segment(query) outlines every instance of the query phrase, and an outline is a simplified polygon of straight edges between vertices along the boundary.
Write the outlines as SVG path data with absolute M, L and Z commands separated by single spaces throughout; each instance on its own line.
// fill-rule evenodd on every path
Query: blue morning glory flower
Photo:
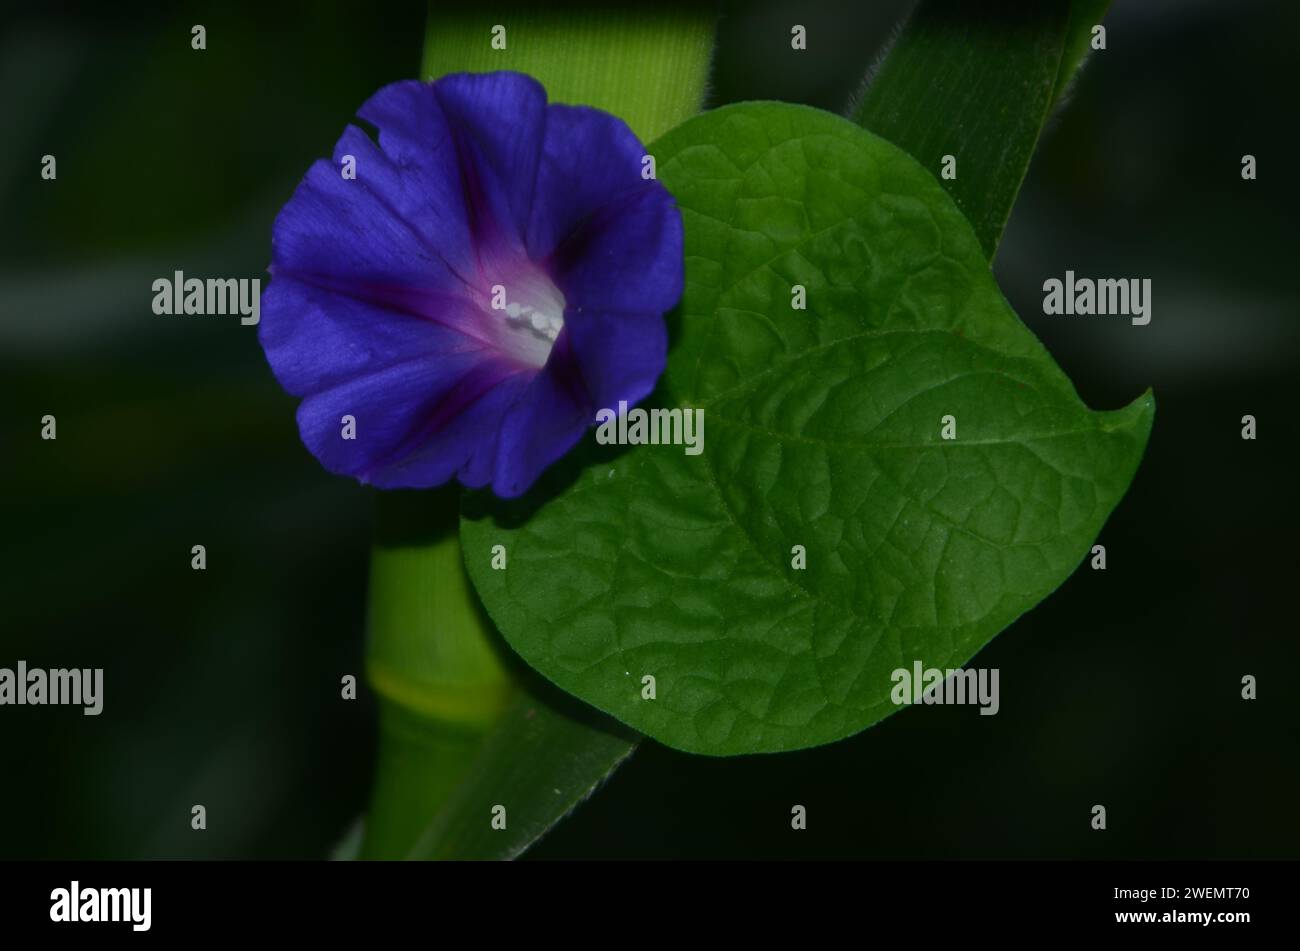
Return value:
M 316 161 L 274 223 L 271 282 L 263 296 L 259 338 L 280 385 L 302 399 L 297 416 L 303 442 L 327 469 L 384 488 L 433 487 L 455 478 L 468 487 L 490 486 L 499 496 L 517 496 L 581 439 L 600 409 L 638 402 L 651 392 L 666 363 L 665 313 L 677 303 L 683 287 L 682 226 L 673 198 L 654 177 L 643 177 L 644 148 L 623 121 L 593 108 L 548 104 L 543 86 L 524 74 L 454 74 L 432 83 L 400 82 L 380 89 L 357 114 L 378 129 L 378 142 L 349 125 L 334 148 L 333 161 Z

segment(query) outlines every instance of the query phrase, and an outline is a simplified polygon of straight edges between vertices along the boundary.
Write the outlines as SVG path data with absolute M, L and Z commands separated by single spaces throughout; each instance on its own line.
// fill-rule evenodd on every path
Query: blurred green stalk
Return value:
M 689 3 L 662 0 L 654 4 L 628 4 L 620 11 L 617 4 L 573 4 L 547 11 L 544 4 L 493 3 L 487 12 L 477 12 L 476 5 L 449 11 L 447 3 L 431 3 L 420 78 L 427 80 L 461 71 L 480 72 L 510 70 L 528 73 L 544 83 L 550 102 L 590 105 L 621 117 L 646 144 L 701 110 L 714 39 L 716 16 L 710 0 Z M 494 37 L 506 47 L 493 48 Z
M 454 485 L 433 491 L 380 493 L 376 505 L 376 539 L 371 561 L 367 676 L 381 703 L 378 760 L 361 857 L 378 858 L 404 854 L 427 826 L 430 818 L 467 771 L 483 738 L 511 699 L 514 683 L 503 662 L 499 643 L 472 590 L 463 565 L 459 539 L 458 488 Z
M 371 565 L 367 675 L 380 701 L 379 750 L 361 858 L 388 858 L 406 855 L 474 763 L 493 724 L 497 722 L 517 689 L 504 661 L 507 652 L 480 605 L 465 573 L 459 540 L 458 487 L 425 492 L 380 492 L 377 497 L 377 534 Z M 546 86 L 550 101 L 592 105 L 621 116 L 646 143 L 700 110 L 716 22 L 708 3 L 617 12 L 592 8 L 555 13 L 525 8 L 481 14 L 465 10 L 445 11 L 431 4 L 421 77 L 426 80 L 457 71 L 515 70 L 530 73 Z

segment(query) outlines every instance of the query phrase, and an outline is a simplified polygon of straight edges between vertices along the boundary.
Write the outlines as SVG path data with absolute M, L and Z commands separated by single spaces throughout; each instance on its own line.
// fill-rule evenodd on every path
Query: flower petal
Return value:
M 271 273 L 307 280 L 322 276 L 337 284 L 380 281 L 412 287 L 463 292 L 466 274 L 473 275 L 471 260 L 465 256 L 467 228 L 462 205 L 440 202 L 435 192 L 416 208 L 410 193 L 420 187 L 418 177 L 396 167 L 358 128 L 348 127 L 335 149 L 339 159 L 348 154 L 355 156 L 357 179 L 344 179 L 339 164 L 323 160 L 315 162 L 277 217 L 273 228 Z
M 420 487 L 441 484 L 461 473 L 464 482 L 478 472 L 481 485 L 495 463 L 495 449 L 501 418 L 515 394 L 526 386 L 529 375 L 503 363 L 432 353 L 308 396 L 299 407 L 298 420 L 304 443 L 328 470 L 383 487 Z M 343 439 L 341 421 L 346 414 L 355 417 L 356 439 Z
M 588 425 L 595 425 L 595 412 L 604 407 L 617 411 L 621 399 L 633 406 L 652 392 L 666 363 L 667 333 L 664 320 L 659 314 L 592 312 L 566 314 L 566 334 L 570 346 L 572 365 L 581 378 L 592 405 Z
M 545 89 L 534 79 L 521 73 L 498 72 L 486 74 L 451 74 L 430 86 L 446 119 L 460 162 L 463 188 L 471 208 L 471 228 L 480 243 L 503 237 L 511 246 L 522 249 L 542 146 L 547 113 Z M 494 226 L 500 234 L 491 233 Z
M 492 482 L 498 464 L 500 435 L 504 419 L 533 379 L 533 374 L 517 373 L 499 383 L 466 407 L 460 416 L 449 421 L 444 429 L 424 442 L 407 456 L 375 474 L 371 481 L 380 488 L 418 488 L 436 486 L 454 477 L 467 487 L 480 488 Z
M 547 111 L 546 136 L 528 230 L 528 252 L 533 259 L 546 262 L 567 300 L 586 309 L 661 314 L 677 305 L 684 281 L 681 218 L 671 194 L 655 179 L 642 179 L 643 146 L 623 121 L 593 108 L 553 105 Z
M 411 361 L 424 354 L 445 354 L 450 359 L 462 354 L 465 360 L 490 359 L 497 355 L 489 340 L 475 335 L 482 316 L 471 302 L 380 285 L 352 294 L 281 275 L 276 277 L 263 293 L 258 336 L 277 379 L 290 394 L 305 396 L 336 387 L 359 377 L 371 376 L 392 365 Z M 418 311 L 424 307 L 437 313 L 438 321 Z
M 548 365 L 533 378 L 503 420 L 497 450 L 497 462 L 492 481 L 493 492 L 504 498 L 517 497 L 526 491 L 546 469 L 576 445 L 588 428 L 594 424 L 594 406 L 579 374 L 565 334 L 557 340 Z

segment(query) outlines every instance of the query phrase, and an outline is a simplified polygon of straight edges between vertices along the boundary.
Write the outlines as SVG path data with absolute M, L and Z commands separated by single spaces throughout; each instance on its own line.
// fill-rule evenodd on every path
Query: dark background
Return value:
M 339 677 L 361 671 L 372 492 L 326 473 L 299 444 L 291 399 L 275 385 L 253 331 L 234 320 L 158 320 L 150 310 L 152 280 L 172 273 L 264 277 L 272 219 L 312 160 L 326 154 L 357 106 L 380 85 L 418 72 L 424 5 L 336 3 L 75 8 L 57 4 L 0 18 L 0 547 L 0 666 L 105 667 L 105 713 L 94 719 L 68 707 L 0 707 L 0 858 L 324 857 L 365 804 L 374 750 L 374 702 L 339 700 Z M 645 744 L 606 787 L 530 854 L 540 857 L 1300 857 L 1300 690 L 1295 614 L 1297 289 L 1293 70 L 1300 4 L 1119 0 L 1107 19 L 1108 49 L 1088 62 L 1065 111 L 1049 125 L 995 265 L 1004 292 L 1095 408 L 1118 408 L 1152 385 L 1159 403 L 1149 450 L 1130 492 L 1103 531 L 1108 570 L 1083 569 L 979 654 L 978 666 L 1001 668 L 1001 713 L 989 719 L 972 707 L 915 707 L 834 746 L 793 754 L 713 761 Z M 841 110 L 906 4 L 798 0 L 735 5 L 720 27 L 710 104 L 773 97 Z M 1041 317 L 1041 282 L 1070 268 L 1081 275 L 1153 279 L 1152 324 Z M 809 52 L 789 50 L 789 26 L 808 26 Z M 808 831 L 789 831 L 790 804 L 809 807 Z M 190 831 L 190 805 L 207 805 L 208 832 Z M 1259 181 L 1240 180 L 1242 154 L 1258 156 Z M 189 570 L 191 545 L 207 545 L 208 571 Z M 40 180 L 40 156 L 57 156 L 58 181 Z M 191 24 L 207 26 L 208 50 L 190 50 Z M 1109 829 L 1090 830 L 1092 804 L 1107 805 Z M 1240 699 L 1242 675 L 1259 677 L 1259 700 Z M 38 438 L 44 414 L 58 416 L 58 441 Z M 1240 417 L 1257 416 L 1259 439 L 1240 440 Z

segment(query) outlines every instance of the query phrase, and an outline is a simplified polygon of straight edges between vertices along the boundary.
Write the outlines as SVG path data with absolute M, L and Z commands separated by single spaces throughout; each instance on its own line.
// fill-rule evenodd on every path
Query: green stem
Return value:
M 379 754 L 362 857 L 385 857 L 406 853 L 433 814 L 467 772 L 484 736 L 510 702 L 514 686 L 494 633 L 471 588 L 462 563 L 458 531 L 458 490 L 453 486 L 434 491 L 382 493 L 377 498 L 377 536 L 371 563 L 367 676 L 380 701 Z
M 529 73 L 545 85 L 550 102 L 590 105 L 620 116 L 646 144 L 697 112 L 702 105 L 712 48 L 716 17 L 708 0 L 687 4 L 664 2 L 620 11 L 583 6 L 561 12 L 534 5 L 491 4 L 486 13 L 464 10 L 448 13 L 431 4 L 421 77 L 430 80 L 453 72 L 511 70 Z M 492 45 L 496 27 L 504 27 L 504 50 Z

